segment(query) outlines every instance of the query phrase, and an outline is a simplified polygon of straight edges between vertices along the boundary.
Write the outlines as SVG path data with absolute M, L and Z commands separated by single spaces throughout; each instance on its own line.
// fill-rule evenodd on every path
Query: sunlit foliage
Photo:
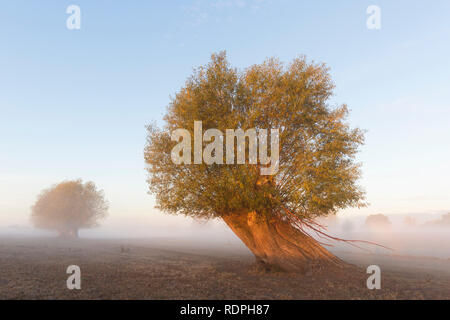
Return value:
M 359 146 L 363 143 L 363 132 L 358 129 L 351 129 L 346 121 L 348 110 L 345 105 L 331 106 L 329 102 L 334 87 L 327 68 L 323 65 L 308 62 L 303 56 L 286 65 L 274 58 L 240 71 L 230 66 L 226 58 L 226 53 L 217 54 L 213 54 L 209 63 L 197 69 L 172 99 L 165 117 L 165 126 L 161 129 L 153 125 L 148 127 L 147 145 L 144 152 L 149 176 L 148 180 L 150 192 L 155 194 L 159 208 L 167 212 L 205 218 L 216 217 L 232 212 L 251 211 L 269 215 L 279 211 L 281 204 L 286 205 L 300 216 L 309 218 L 331 214 L 342 208 L 363 205 L 363 190 L 356 184 L 361 172 L 354 158 Z M 280 159 L 279 170 L 274 176 L 260 176 L 259 171 L 261 164 L 229 165 L 206 164 L 176 165 L 171 160 L 171 150 L 176 143 L 171 141 L 170 133 L 177 128 L 188 129 L 193 136 L 194 120 L 203 121 L 203 129 L 216 128 L 223 132 L 227 129 L 263 129 L 280 128 Z

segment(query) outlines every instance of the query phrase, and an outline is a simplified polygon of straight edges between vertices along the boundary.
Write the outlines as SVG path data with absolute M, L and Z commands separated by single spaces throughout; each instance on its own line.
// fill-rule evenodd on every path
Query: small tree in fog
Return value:
M 431 227 L 429 226 L 434 227 L 432 226 L 439 227 L 450 227 L 450 213 L 448 213 L 444 215 L 439 219 L 435 220 L 426 222 L 424 226 Z
M 382 214 L 376 214 L 374 215 L 370 215 L 366 218 L 365 225 L 367 227 L 373 229 L 387 229 L 391 227 L 391 222 L 388 217 Z
M 106 216 L 108 208 L 108 204 L 105 199 L 103 191 L 97 189 L 93 182 L 89 182 L 83 183 L 81 179 L 72 181 L 65 181 L 51 187 L 42 191 L 32 209 L 31 219 L 35 227 L 44 229 L 57 230 L 60 236 L 69 237 L 78 237 L 78 230 L 82 228 L 91 228 L 97 226 L 100 219 Z

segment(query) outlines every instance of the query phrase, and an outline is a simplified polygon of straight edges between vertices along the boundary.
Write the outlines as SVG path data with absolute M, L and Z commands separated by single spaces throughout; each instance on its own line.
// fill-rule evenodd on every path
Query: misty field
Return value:
M 91 239 L 63 240 L 51 238 L 2 238 L 0 242 L 0 299 L 450 299 L 450 259 L 359 253 L 344 251 L 334 253 L 355 266 L 329 272 L 309 273 L 305 275 L 287 273 L 265 273 L 255 267 L 253 255 L 242 246 L 231 243 L 209 244 L 186 239 L 110 240 L 95 240 Z M 380 265 L 382 272 L 382 290 L 368 290 L 366 286 L 367 275 L 364 269 L 371 264 Z M 81 290 L 68 290 L 66 286 L 66 268 L 70 265 L 78 265 L 81 269 Z

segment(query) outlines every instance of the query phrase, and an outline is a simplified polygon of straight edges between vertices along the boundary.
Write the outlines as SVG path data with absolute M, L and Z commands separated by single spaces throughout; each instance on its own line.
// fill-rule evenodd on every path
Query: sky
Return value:
M 154 197 L 147 193 L 146 175 L 143 155 L 146 133 L 145 126 L 153 121 L 160 123 L 171 98 L 183 85 L 193 68 L 207 63 L 212 53 L 225 50 L 232 65 L 244 68 L 274 56 L 287 63 L 299 55 L 305 55 L 310 61 L 327 63 L 336 86 L 331 104 L 346 103 L 351 110 L 350 123 L 366 130 L 366 143 L 357 158 L 362 164 L 363 178 L 359 181 L 367 193 L 368 208 L 347 209 L 338 214 L 347 215 L 426 213 L 442 213 L 450 211 L 450 75 L 450 4 L 449 0 L 419 1 L 273 1 L 269 0 L 165 1 L 102 1 L 98 0 L 44 1 L 8 1 L 0 0 L 0 226 L 29 224 L 30 208 L 41 190 L 63 180 L 80 178 L 93 181 L 103 190 L 110 202 L 109 216 L 103 225 L 127 227 L 132 231 L 134 226 L 164 228 L 189 226 L 193 222 L 183 217 L 161 214 L 155 207 Z M 81 29 L 69 30 L 65 24 L 69 16 L 65 11 L 69 5 L 79 5 L 81 12 Z M 381 30 L 367 29 L 368 5 L 377 5 L 381 10 Z

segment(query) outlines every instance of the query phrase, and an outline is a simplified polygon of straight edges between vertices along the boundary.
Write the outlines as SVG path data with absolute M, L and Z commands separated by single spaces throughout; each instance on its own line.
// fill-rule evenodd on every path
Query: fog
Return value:
M 426 257 L 434 257 L 450 259 L 450 225 L 440 224 L 433 225 L 433 222 L 440 220 L 443 214 L 413 214 L 409 215 L 385 215 L 390 219 L 391 225 L 377 228 L 367 226 L 365 222 L 367 217 L 363 216 L 350 218 L 340 217 L 338 219 L 321 221 L 323 224 L 328 225 L 328 233 L 335 236 L 346 239 L 370 241 L 390 248 L 390 250 L 375 246 L 361 243 L 356 244 L 364 249 L 363 250 L 350 245 L 337 242 L 331 242 L 334 247 L 329 249 L 332 251 L 338 251 L 342 250 L 354 252 L 370 252 L 389 255 L 406 255 Z M 407 223 L 414 220 L 415 224 L 409 224 Z
M 326 241 L 333 246 L 327 248 L 338 255 L 341 251 L 360 253 L 373 253 L 386 255 L 432 257 L 450 259 L 450 226 L 445 224 L 439 225 L 432 222 L 441 221 L 444 214 L 416 214 L 406 215 L 395 214 L 386 215 L 391 223 L 389 226 L 382 226 L 378 228 L 368 227 L 365 222 L 368 216 L 351 216 L 339 215 L 333 218 L 329 218 L 318 220 L 321 224 L 327 227 L 327 234 L 345 239 L 370 241 L 390 248 L 391 250 L 363 243 L 356 243 L 360 248 L 336 241 Z M 129 221 L 125 223 L 121 221 L 105 221 L 100 227 L 80 230 L 80 238 L 91 239 L 151 239 L 159 244 L 182 245 L 188 243 L 192 246 L 227 249 L 242 251 L 247 250 L 243 244 L 225 224 L 220 220 L 201 221 L 188 218 L 177 217 L 170 223 L 161 223 L 152 225 L 150 221 L 145 222 L 141 221 Z M 11 225 L 9 226 L 0 226 L 0 237 L 12 237 L 17 238 L 28 237 L 56 238 L 56 232 L 45 231 L 36 229 L 28 225 Z M 316 236 L 311 232 L 318 240 L 324 241 Z

